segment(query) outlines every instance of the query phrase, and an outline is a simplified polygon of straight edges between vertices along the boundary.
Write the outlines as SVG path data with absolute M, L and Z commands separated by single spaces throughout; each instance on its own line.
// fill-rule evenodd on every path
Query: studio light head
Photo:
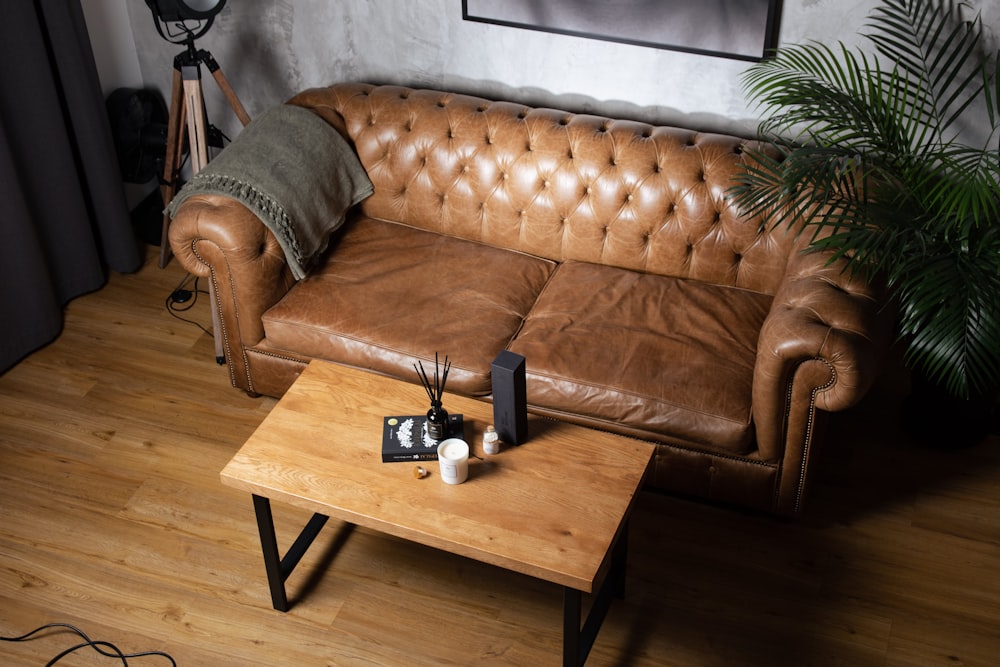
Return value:
M 152 13 L 159 34 L 168 41 L 176 43 L 189 42 L 205 34 L 210 28 L 215 17 L 224 7 L 226 0 L 145 0 Z M 193 27 L 188 22 L 197 22 Z

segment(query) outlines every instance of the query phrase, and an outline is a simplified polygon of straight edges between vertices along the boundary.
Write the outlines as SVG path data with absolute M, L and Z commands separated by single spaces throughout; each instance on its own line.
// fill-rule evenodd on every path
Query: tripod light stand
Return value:
M 212 128 L 207 122 L 201 78 L 201 64 L 206 65 L 236 116 L 245 127 L 251 120 L 210 51 L 195 48 L 195 40 L 207 32 L 226 0 L 145 0 L 152 11 L 157 31 L 167 42 L 185 44 L 185 49 L 174 58 L 164 170 L 161 182 L 161 193 L 164 207 L 169 205 L 178 189 L 186 139 L 191 162 L 192 174 L 196 174 L 209 162 L 208 149 Z M 159 265 L 162 269 L 170 260 L 171 252 L 168 240 L 169 215 L 163 214 Z M 194 28 L 189 27 L 188 21 L 199 22 Z
M 224 96 L 239 120 L 245 126 L 250 123 L 250 118 L 228 82 L 219 65 L 207 50 L 195 50 L 192 40 L 186 50 L 175 57 L 167 136 L 166 156 L 161 190 L 164 206 L 169 205 L 178 188 L 184 141 L 186 136 L 190 154 L 192 174 L 197 174 L 209 162 L 208 151 L 211 126 L 207 123 L 201 79 L 201 64 L 205 64 L 222 91 Z M 164 215 L 161 244 L 160 268 L 164 267 L 170 258 L 170 247 L 167 239 L 169 216 Z
M 160 187 L 163 206 L 167 207 L 177 192 L 186 139 L 191 160 L 192 173 L 197 174 L 209 161 L 208 150 L 210 135 L 214 129 L 208 124 L 201 82 L 201 64 L 205 65 L 216 81 L 224 96 L 243 126 L 250 124 L 249 117 L 215 59 L 207 50 L 195 48 L 194 41 L 210 29 L 216 13 L 220 12 L 227 0 L 145 0 L 153 14 L 154 21 L 159 35 L 171 43 L 184 44 L 186 48 L 174 58 L 171 100 L 169 108 L 164 169 Z M 219 364 L 225 363 L 225 356 L 219 328 L 219 317 L 214 289 L 210 285 L 209 293 L 213 322 L 216 359 Z M 170 217 L 164 212 L 162 224 L 159 268 L 165 267 L 172 256 L 168 238 Z M 189 20 L 198 22 L 193 28 L 188 25 Z

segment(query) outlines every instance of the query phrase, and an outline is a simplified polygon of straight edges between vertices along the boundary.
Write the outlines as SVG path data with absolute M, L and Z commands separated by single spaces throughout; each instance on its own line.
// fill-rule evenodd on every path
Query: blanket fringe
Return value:
M 199 174 L 184 186 L 187 194 L 196 194 L 201 191 L 226 194 L 243 203 L 261 217 L 271 221 L 281 229 L 287 242 L 291 245 L 290 249 L 299 263 L 305 260 L 293 231 L 291 221 L 284 208 L 272 197 L 251 184 L 223 174 Z

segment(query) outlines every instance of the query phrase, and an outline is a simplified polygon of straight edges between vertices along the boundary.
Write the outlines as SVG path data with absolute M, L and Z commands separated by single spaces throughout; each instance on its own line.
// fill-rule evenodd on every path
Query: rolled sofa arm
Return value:
M 232 198 L 216 195 L 197 195 L 191 197 L 180 206 L 169 227 L 169 238 L 172 251 L 184 268 L 196 276 L 209 278 L 215 297 L 219 330 L 233 386 L 254 393 L 244 350 L 258 343 L 264 338 L 262 314 L 290 290 L 295 281 L 282 249 L 276 238 L 254 213 Z
M 845 272 L 843 262 L 828 263 L 830 254 L 804 251 L 809 239 L 802 234 L 790 256 L 786 274 L 775 295 L 771 310 L 763 325 L 758 342 L 753 385 L 753 415 L 760 455 L 765 461 L 782 461 L 778 493 L 779 513 L 798 514 L 808 469 L 810 451 L 816 432 L 817 411 L 832 412 L 846 409 L 860 401 L 876 379 L 891 337 L 894 311 L 887 305 L 883 285 Z

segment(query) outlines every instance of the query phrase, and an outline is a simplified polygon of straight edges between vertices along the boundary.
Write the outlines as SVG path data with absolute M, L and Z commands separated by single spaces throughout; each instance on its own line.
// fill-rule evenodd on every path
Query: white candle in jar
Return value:
M 468 471 L 469 445 L 461 438 L 449 438 L 438 444 L 438 459 L 442 481 L 449 484 L 459 484 L 467 480 Z

